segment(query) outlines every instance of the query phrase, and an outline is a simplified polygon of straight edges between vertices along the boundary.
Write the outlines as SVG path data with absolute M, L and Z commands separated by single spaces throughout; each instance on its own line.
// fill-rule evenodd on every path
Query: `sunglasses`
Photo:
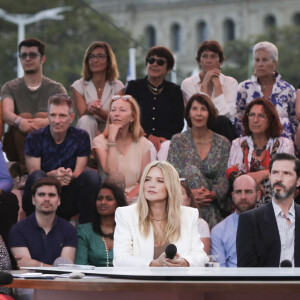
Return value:
M 42 56 L 38 53 L 34 52 L 31 52 L 27 53 L 23 53 L 19 55 L 19 58 L 23 60 L 25 60 L 27 57 L 28 55 L 30 59 L 34 59 L 38 57 L 38 56 Z
M 121 99 L 127 101 L 129 100 L 131 96 L 129 95 L 116 95 L 112 97 L 112 101 L 115 101 Z
M 163 66 L 166 62 L 165 60 L 161 59 L 156 59 L 153 57 L 148 57 L 147 60 L 148 63 L 152 65 L 153 64 L 156 62 L 158 66 Z

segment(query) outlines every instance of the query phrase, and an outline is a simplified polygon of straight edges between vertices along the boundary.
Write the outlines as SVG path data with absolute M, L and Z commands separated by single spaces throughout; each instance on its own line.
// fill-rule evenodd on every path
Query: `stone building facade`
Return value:
M 106 12 L 111 15 L 115 22 L 130 31 L 133 37 L 137 39 L 142 40 L 144 45 L 148 48 L 154 45 L 163 45 L 171 49 L 176 54 L 178 67 L 183 73 L 188 74 L 195 68 L 196 64 L 194 59 L 198 45 L 203 41 L 209 39 L 214 39 L 219 41 L 223 46 L 228 40 L 241 39 L 246 39 L 254 35 L 262 34 L 271 26 L 281 27 L 287 25 L 295 24 L 300 25 L 300 0 L 180 0 L 93 0 L 92 2 L 94 7 L 101 12 Z

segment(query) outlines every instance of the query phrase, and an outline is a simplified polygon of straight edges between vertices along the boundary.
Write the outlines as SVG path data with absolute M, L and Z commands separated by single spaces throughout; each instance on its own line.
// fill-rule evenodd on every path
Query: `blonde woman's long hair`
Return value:
M 180 236 L 180 209 L 182 198 L 179 176 L 175 168 L 169 163 L 165 161 L 153 161 L 145 167 L 141 180 L 137 205 L 137 208 L 139 216 L 139 229 L 141 233 L 144 237 L 148 236 L 150 231 L 150 227 L 152 222 L 150 218 L 150 211 L 148 202 L 145 197 L 143 188 L 146 177 L 151 168 L 155 167 L 159 168 L 162 172 L 164 178 L 164 182 L 167 190 L 167 208 L 166 206 L 167 214 L 166 224 L 164 232 L 165 241 L 172 243 L 176 242 Z
M 128 96 L 128 100 L 122 100 L 130 103 L 130 105 L 134 119 L 129 129 L 129 130 L 132 134 L 132 137 L 134 141 L 138 141 L 140 137 L 144 135 L 144 131 L 140 123 L 140 110 L 138 105 L 136 101 L 132 96 L 128 95 L 123 95 L 124 96 Z M 109 115 L 106 122 L 106 126 L 104 131 L 103 132 L 104 137 L 108 139 L 109 131 L 109 124 L 111 124 L 111 122 L 110 113 L 113 102 L 119 100 L 111 100 L 108 111 Z M 120 95 L 121 98 L 123 96 L 121 95 Z

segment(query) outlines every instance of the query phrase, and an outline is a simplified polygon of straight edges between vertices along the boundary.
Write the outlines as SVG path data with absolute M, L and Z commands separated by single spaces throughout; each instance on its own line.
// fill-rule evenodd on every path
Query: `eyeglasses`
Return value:
M 129 95 L 116 95 L 112 97 L 112 101 L 115 101 L 121 99 L 127 101 L 132 97 Z
M 103 54 L 100 54 L 96 55 L 90 54 L 88 57 L 89 60 L 98 59 L 96 60 L 104 61 L 106 59 L 107 55 Z
M 167 62 L 163 59 L 156 59 L 153 57 L 148 57 L 147 60 L 148 63 L 152 65 L 153 64 L 156 62 L 158 66 L 162 66 Z
M 31 52 L 27 53 L 24 52 L 24 53 L 18 55 L 20 59 L 25 60 L 27 57 L 28 55 L 30 59 L 34 59 L 38 57 L 39 56 L 41 56 L 41 54 L 35 52 Z
M 254 119 L 256 116 L 259 120 L 263 120 L 267 118 L 267 117 L 266 115 L 261 113 L 257 114 L 253 113 L 249 113 L 247 114 L 249 119 Z

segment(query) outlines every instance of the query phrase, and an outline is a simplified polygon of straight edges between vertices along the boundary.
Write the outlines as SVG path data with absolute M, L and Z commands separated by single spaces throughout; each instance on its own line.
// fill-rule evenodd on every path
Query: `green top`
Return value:
M 78 227 L 78 245 L 76 253 L 75 262 L 77 264 L 87 265 L 91 265 L 99 267 L 107 267 L 107 259 L 104 242 L 102 240 L 99 234 L 95 233 L 92 227 L 92 223 L 87 223 L 85 224 L 80 224 Z M 112 259 L 113 261 L 113 248 L 109 252 L 109 266 L 113 266 Z

